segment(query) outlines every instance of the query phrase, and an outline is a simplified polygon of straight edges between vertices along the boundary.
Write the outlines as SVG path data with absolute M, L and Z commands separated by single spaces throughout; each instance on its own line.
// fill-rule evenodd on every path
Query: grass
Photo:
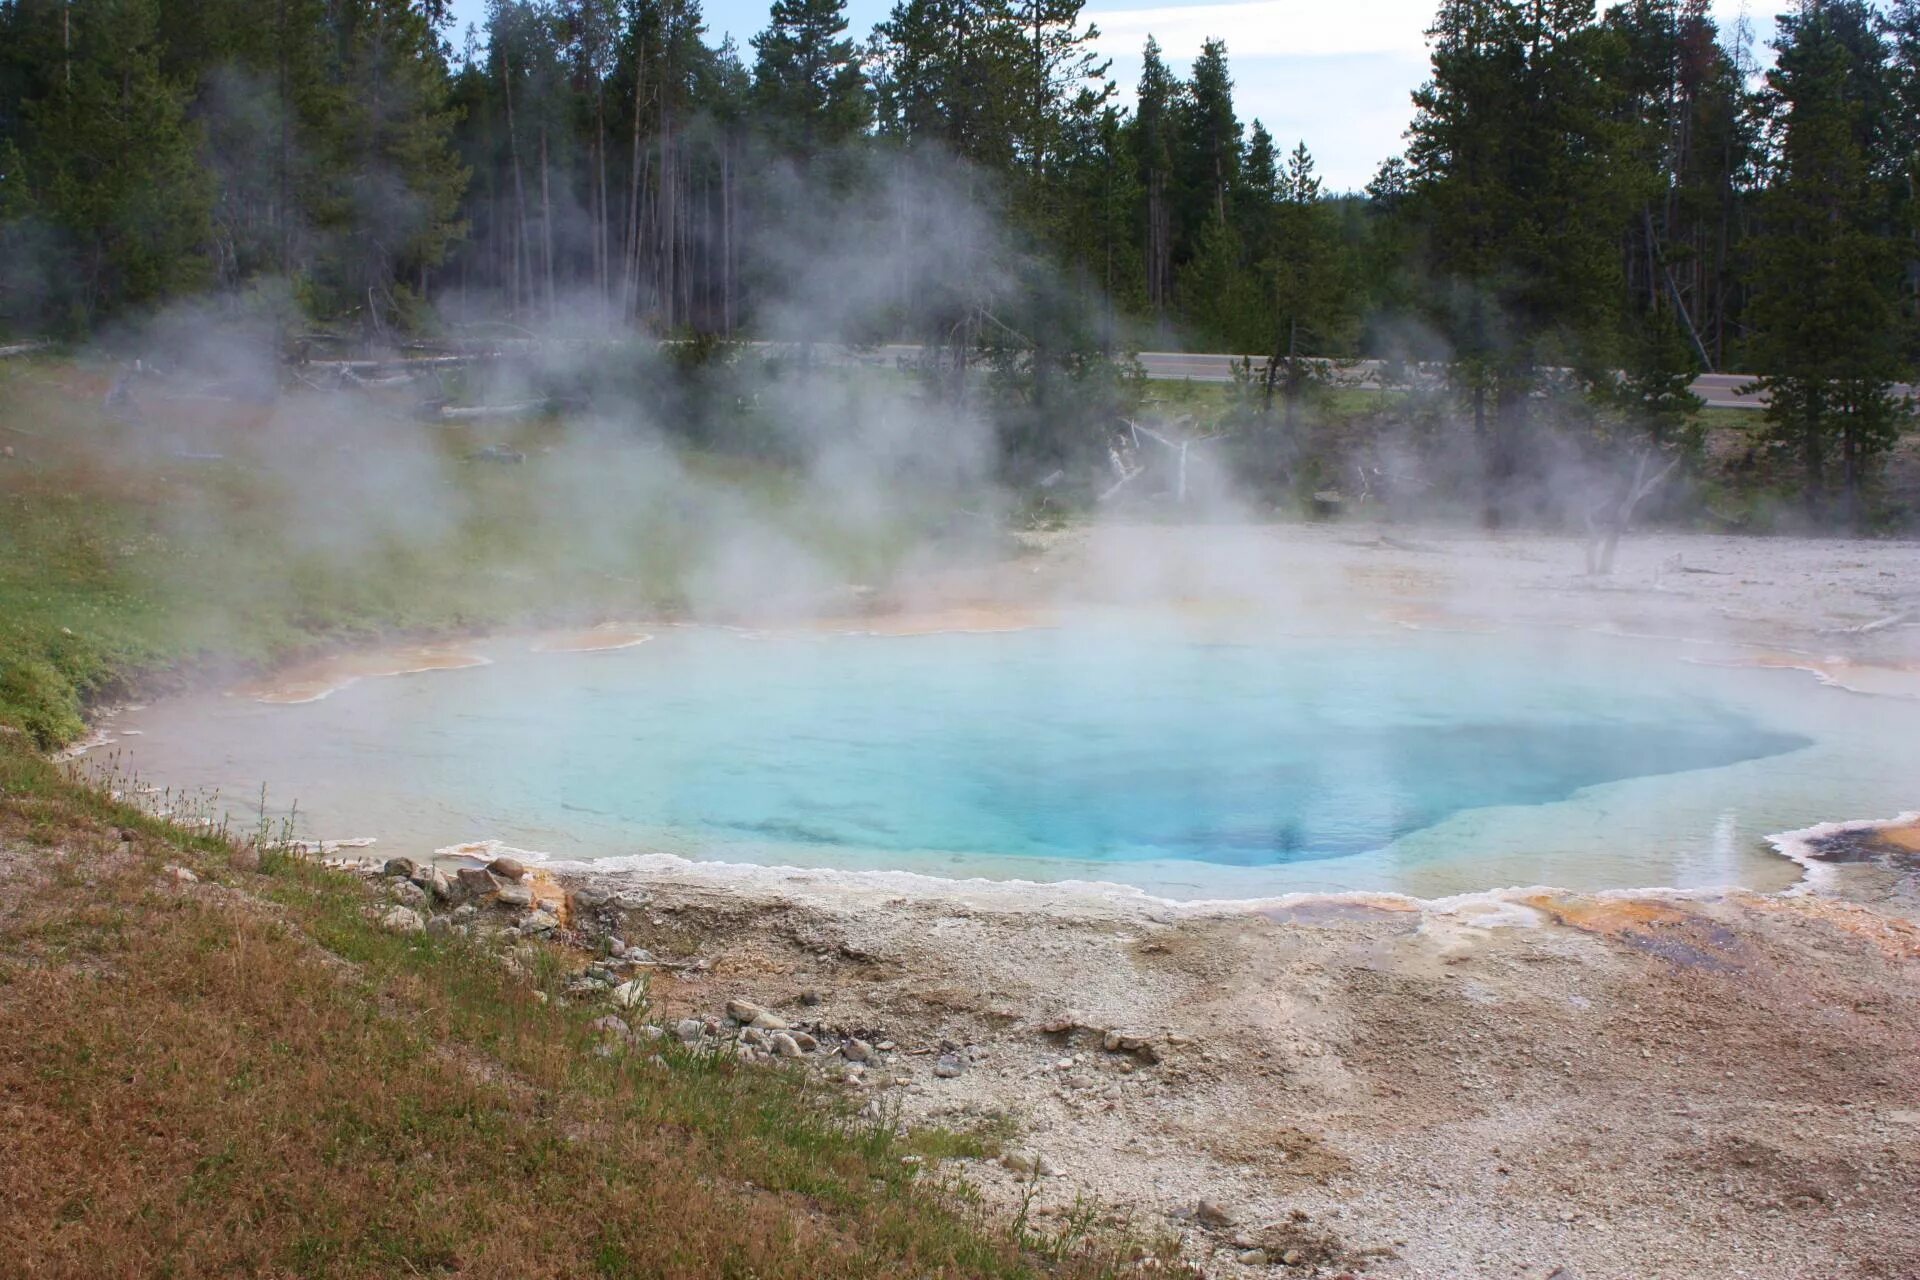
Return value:
M 809 1078 L 675 1048 L 602 1058 L 585 1023 L 603 1009 L 565 1003 L 563 956 L 514 967 L 466 940 L 388 934 L 372 926 L 359 882 L 294 858 L 269 855 L 255 872 L 236 868 L 226 841 L 165 825 L 74 781 L 13 733 L 0 739 L 0 1217 L 13 1275 L 586 1276 L 1095 1276 L 1121 1273 L 1143 1248 L 1074 1216 L 1051 1236 L 992 1219 L 923 1162 L 993 1153 L 1005 1131 L 906 1134 L 860 1122 Z M 182 885 L 164 871 L 175 864 L 195 868 L 202 881 Z

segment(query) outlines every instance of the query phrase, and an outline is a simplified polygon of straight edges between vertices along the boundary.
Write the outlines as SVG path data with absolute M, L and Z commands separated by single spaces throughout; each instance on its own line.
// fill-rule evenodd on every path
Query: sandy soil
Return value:
M 1064 1216 L 1084 1197 L 1145 1226 L 1178 1232 L 1208 1275 L 1439 1277 L 1920 1277 L 1920 950 L 1907 832 L 1875 856 L 1841 857 L 1819 892 L 1577 895 L 1514 893 L 1429 904 L 1362 898 L 1177 906 L 1131 893 L 674 863 L 575 882 L 615 895 L 604 922 L 665 962 L 653 985 L 663 1018 L 719 1016 L 729 998 L 749 998 L 820 1032 L 895 1044 L 859 1085 L 883 1116 L 1012 1127 L 1013 1166 L 1035 1157 L 1049 1176 L 1024 1176 L 996 1162 L 954 1161 L 999 1204 Z M 982 626 L 1056 607 L 1157 596 L 1199 611 L 1285 610 L 1340 626 L 1361 618 L 1438 626 L 1573 624 L 1711 642 L 1724 660 L 1789 664 L 1886 696 L 1920 695 L 1920 561 L 1913 544 L 1661 536 L 1629 541 L 1611 580 L 1584 578 L 1578 541 L 1341 527 L 1197 532 L 1145 526 L 1050 537 L 1025 562 L 882 589 L 873 608 Z

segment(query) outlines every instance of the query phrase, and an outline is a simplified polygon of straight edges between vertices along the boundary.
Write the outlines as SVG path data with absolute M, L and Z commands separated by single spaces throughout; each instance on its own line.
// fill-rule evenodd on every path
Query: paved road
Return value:
M 1165 352 L 1142 352 L 1137 356 L 1149 380 L 1229 383 L 1242 357 L 1224 354 Z M 1701 376 L 1692 383 L 1692 390 L 1708 407 L 1755 410 L 1764 408 L 1766 401 L 1763 395 L 1742 394 L 1742 389 L 1753 381 L 1751 374 L 1715 373 Z M 920 348 L 910 344 L 886 344 L 850 357 L 854 360 L 892 365 L 917 358 Z M 1344 372 L 1358 388 L 1377 386 L 1371 377 L 1381 364 L 1376 361 L 1358 361 L 1342 366 Z M 1920 397 L 1914 386 L 1895 386 L 1895 393 L 1911 398 Z M 1262 358 L 1254 358 L 1256 369 L 1262 364 Z
M 1141 352 L 1139 358 L 1149 378 L 1156 380 L 1188 380 L 1202 382 L 1227 382 L 1232 380 L 1232 369 L 1239 361 L 1239 357 L 1217 354 Z M 1741 394 L 1741 389 L 1754 381 L 1749 374 L 1708 374 L 1696 379 L 1691 388 L 1710 408 L 1762 409 L 1765 405 L 1765 396 Z M 1343 367 L 1356 378 L 1355 385 L 1366 387 L 1375 385 L 1367 375 L 1378 367 L 1378 362 L 1360 361 Z

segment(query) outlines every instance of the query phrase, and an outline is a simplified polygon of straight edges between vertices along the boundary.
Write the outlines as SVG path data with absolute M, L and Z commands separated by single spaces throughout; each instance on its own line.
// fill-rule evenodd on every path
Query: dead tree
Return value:
M 1591 576 L 1603 576 L 1611 573 L 1618 544 L 1629 528 L 1637 506 L 1663 484 L 1682 459 L 1677 455 L 1671 457 L 1657 472 L 1652 470 L 1659 453 L 1651 447 L 1644 447 L 1635 451 L 1632 475 L 1624 487 L 1593 502 L 1584 513 L 1588 536 L 1585 552 L 1587 573 Z

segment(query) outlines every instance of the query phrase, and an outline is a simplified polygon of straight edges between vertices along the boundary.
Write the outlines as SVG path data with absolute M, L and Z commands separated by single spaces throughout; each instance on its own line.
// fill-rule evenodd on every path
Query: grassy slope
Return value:
M 793 1075 L 668 1050 L 664 1067 L 640 1052 L 609 1058 L 591 1052 L 590 1007 L 567 1008 L 559 993 L 567 958 L 555 950 L 530 951 L 519 975 L 461 940 L 388 935 L 369 924 L 357 881 L 271 854 L 258 872 L 234 868 L 224 845 L 164 826 L 73 782 L 14 734 L 0 734 L 0 1221 L 11 1275 L 692 1276 L 1104 1275 L 1121 1268 L 1119 1245 L 1075 1233 L 1043 1239 L 989 1223 L 960 1192 L 902 1160 L 905 1155 L 979 1154 L 979 1143 L 949 1133 L 904 1138 L 847 1120 L 846 1105 Z M 201 882 L 180 885 L 162 870 L 173 863 L 197 868 Z

